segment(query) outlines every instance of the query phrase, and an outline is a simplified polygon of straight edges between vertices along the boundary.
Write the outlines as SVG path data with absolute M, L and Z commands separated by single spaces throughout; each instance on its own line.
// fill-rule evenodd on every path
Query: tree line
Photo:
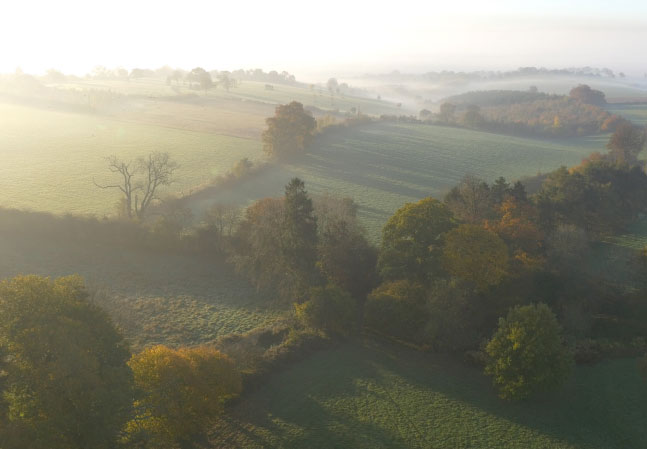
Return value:
M 609 141 L 607 154 L 591 156 L 576 167 L 558 169 L 548 175 L 538 191 L 529 195 L 522 183 L 498 179 L 492 183 L 468 175 L 442 199 L 429 197 L 403 206 L 385 223 L 379 248 L 369 242 L 357 217 L 358 207 L 351 199 L 326 196 L 312 199 L 302 179 L 291 179 L 280 198 L 264 198 L 252 204 L 232 226 L 214 219 L 214 232 L 219 233 L 218 252 L 224 252 L 235 268 L 271 300 L 292 306 L 293 314 L 283 328 L 225 340 L 221 351 L 213 347 L 184 348 L 152 347 L 134 355 L 107 315 L 92 300 L 80 277 L 54 279 L 26 276 L 0 282 L 0 446 L 8 448 L 74 448 L 127 446 L 156 448 L 189 447 L 204 440 L 211 425 L 225 412 L 225 403 L 240 394 L 246 385 L 242 367 L 262 365 L 269 370 L 275 360 L 290 360 L 321 344 L 320 334 L 342 339 L 367 334 L 400 342 L 425 350 L 458 354 L 483 367 L 505 399 L 525 399 L 565 382 L 574 362 L 594 362 L 604 356 L 645 353 L 646 332 L 647 252 L 639 252 L 624 270 L 633 278 L 631 282 L 616 283 L 599 278 L 588 266 L 593 262 L 592 243 L 621 231 L 647 210 L 647 177 L 637 157 L 646 140 L 638 128 L 617 129 Z
M 573 88 L 568 95 L 550 95 L 538 92 L 534 85 L 527 91 L 484 91 L 470 92 L 448 98 L 442 103 L 438 114 L 433 114 L 424 108 L 419 114 L 421 121 L 450 125 L 455 125 L 492 132 L 524 136 L 555 137 L 564 137 L 588 135 L 603 132 L 612 132 L 625 120 L 602 109 L 606 104 L 605 94 L 586 85 L 580 85 Z
M 506 398 L 522 398 L 564 381 L 572 361 L 590 361 L 614 351 L 634 353 L 645 351 L 643 322 L 647 309 L 641 302 L 644 282 L 620 284 L 602 280 L 590 269 L 593 243 L 620 232 L 647 210 L 647 176 L 635 155 L 644 142 L 643 130 L 633 127 L 617 130 L 608 143 L 608 154 L 592 156 L 570 170 L 563 167 L 547 175 L 539 191 L 529 196 L 521 182 L 511 184 L 501 177 L 492 184 L 468 175 L 441 200 L 429 197 L 403 206 L 384 224 L 380 248 L 372 248 L 351 216 L 331 218 L 316 211 L 302 181 L 295 179 L 287 186 L 284 198 L 266 198 L 251 205 L 232 240 L 232 259 L 239 271 L 248 277 L 258 288 L 295 305 L 296 314 L 303 323 L 336 333 L 362 330 L 416 345 L 425 350 L 465 353 L 484 364 Z M 619 267 L 636 280 L 645 276 L 639 256 L 627 267 Z M 508 344 L 530 351 L 511 359 Z M 546 337 L 542 344 L 523 336 L 536 333 Z M 541 359 L 545 365 L 524 365 L 524 361 Z M 521 335 L 513 335 L 518 326 L 528 326 Z M 520 365 L 502 366 L 502 360 L 512 360 Z M 546 351 L 541 357 L 532 352 Z

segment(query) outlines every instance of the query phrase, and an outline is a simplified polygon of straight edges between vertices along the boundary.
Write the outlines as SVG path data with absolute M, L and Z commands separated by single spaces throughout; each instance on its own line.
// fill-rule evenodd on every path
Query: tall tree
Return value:
M 489 358 L 486 368 L 486 373 L 492 376 L 495 384 L 499 389 L 501 397 L 507 399 L 524 399 L 534 394 L 552 389 L 563 383 L 571 372 L 573 362 L 572 356 L 561 340 L 561 329 L 554 314 L 546 304 L 518 306 L 510 310 L 506 317 L 500 319 L 498 328 L 486 348 Z
M 201 67 L 197 67 L 188 72 L 186 79 L 191 83 L 196 81 L 199 85 L 205 92 L 213 86 L 213 81 L 211 77 L 210 73 Z
M 592 89 L 590 86 L 582 84 L 572 89 L 569 93 L 570 97 L 580 101 L 583 103 L 600 106 L 604 106 L 607 104 L 605 94 L 601 91 Z
M 289 289 L 294 296 L 304 293 L 313 283 L 315 276 L 315 266 L 317 259 L 317 224 L 312 201 L 305 189 L 305 183 L 298 178 L 293 178 L 285 188 L 285 217 L 283 229 L 283 253 L 287 266 L 286 272 Z
M 445 268 L 451 275 L 473 283 L 480 290 L 484 290 L 488 287 L 499 283 L 507 273 L 509 258 L 507 246 L 496 234 L 477 225 L 464 224 L 448 232 L 445 237 L 445 244 L 443 254 L 443 260 Z
M 226 71 L 225 71 L 218 73 L 218 85 L 223 87 L 228 93 L 230 89 L 231 88 L 236 86 L 236 80 L 230 77 L 230 73 Z
M 615 130 L 611 136 L 607 145 L 607 148 L 612 159 L 621 163 L 626 163 L 630 165 L 642 165 L 645 163 L 638 160 L 638 156 L 645 147 L 647 139 L 647 134 L 645 128 L 639 128 L 630 123 L 622 122 Z
M 123 213 L 129 218 L 143 219 L 150 206 L 158 197 L 160 187 L 170 185 L 174 179 L 174 174 L 179 165 L 171 159 L 168 153 L 152 152 L 145 157 L 141 157 L 134 162 L 130 161 L 122 161 L 113 155 L 107 159 L 109 172 L 118 174 L 120 178 L 117 184 L 98 184 L 95 180 L 94 185 L 103 189 L 118 189 L 123 194 L 122 201 Z
M 282 243 L 285 203 L 283 198 L 264 198 L 254 203 L 246 209 L 244 218 L 237 230 L 234 241 L 234 252 L 232 259 L 238 272 L 244 275 L 256 286 L 257 290 L 263 290 L 278 293 L 279 287 L 284 271 Z
M 382 276 L 387 279 L 410 279 L 425 282 L 429 281 L 440 268 L 439 262 L 442 251 L 442 241 L 441 236 L 455 226 L 453 215 L 446 205 L 433 198 L 429 197 L 414 203 L 407 203 L 397 211 L 387 222 L 382 231 L 382 246 L 378 263 L 378 267 Z
M 235 240 L 235 249 L 233 260 L 238 270 L 248 276 L 257 287 L 278 294 L 285 300 L 293 301 L 301 299 L 308 289 L 319 282 L 316 266 L 317 256 L 317 225 L 312 202 L 305 189 L 304 183 L 299 178 L 293 178 L 285 189 L 285 196 L 281 198 L 268 198 L 258 201 L 247 209 L 245 219 L 240 225 Z
M 449 208 L 457 218 L 470 223 L 479 223 L 485 219 L 491 211 L 490 204 L 490 189 L 486 182 L 472 175 L 466 175 L 457 186 L 451 189 L 445 198 L 445 202 Z
M 339 86 L 338 82 L 336 78 L 329 78 L 327 82 L 327 88 L 331 96 L 332 97 L 337 91 L 339 87 Z
M 358 300 L 363 301 L 368 293 L 377 285 L 378 279 L 376 270 L 377 256 L 377 250 L 366 239 L 361 231 L 344 220 L 340 220 L 328 225 L 323 233 L 319 246 L 319 260 L 318 265 L 328 281 L 346 290 Z
M 276 108 L 275 112 L 275 116 L 266 119 L 267 129 L 262 133 L 263 148 L 266 154 L 271 157 L 277 158 L 288 157 L 292 155 L 303 153 L 310 142 L 312 138 L 312 134 L 316 128 L 316 121 L 309 112 L 305 111 L 301 103 L 294 101 L 286 105 L 281 105 Z
M 439 114 L 441 122 L 446 123 L 450 123 L 454 122 L 454 115 L 456 110 L 456 106 L 451 103 L 445 102 L 441 104 Z
M 62 449 L 113 448 L 123 424 L 130 418 L 132 400 L 132 376 L 126 364 L 129 356 L 128 347 L 105 313 L 87 301 L 88 295 L 81 279 L 74 276 L 53 280 L 36 276 L 26 276 L 0 282 L 0 352 L 2 356 L 0 383 L 2 401 L 0 405 L 0 443 L 3 448 Z

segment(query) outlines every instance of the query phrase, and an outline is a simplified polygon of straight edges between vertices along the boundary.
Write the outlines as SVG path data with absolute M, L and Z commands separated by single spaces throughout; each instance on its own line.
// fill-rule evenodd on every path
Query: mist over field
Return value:
M 647 447 L 647 86 L 647 3 L 627 0 L 400 2 L 396 4 L 332 0 L 317 5 L 290 0 L 274 2 L 33 1 L 3 4 L 0 31 L 0 385 L 0 449 L 413 448 L 627 449 Z

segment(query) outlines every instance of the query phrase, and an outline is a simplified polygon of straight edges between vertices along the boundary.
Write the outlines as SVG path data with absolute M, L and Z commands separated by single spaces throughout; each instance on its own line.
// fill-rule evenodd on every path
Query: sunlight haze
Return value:
M 296 1 L 194 2 L 125 1 L 99 2 L 64 0 L 59 2 L 39 1 L 10 2 L 3 7 L 0 34 L 3 50 L 0 59 L 0 72 L 10 72 L 18 67 L 27 72 L 42 73 L 51 67 L 81 76 L 98 65 L 131 69 L 135 67 L 153 68 L 165 65 L 188 68 L 198 65 L 210 69 L 228 70 L 257 67 L 290 71 L 306 77 L 311 73 L 332 70 L 348 74 L 370 71 L 455 69 L 508 69 L 526 65 L 565 66 L 591 65 L 610 68 L 641 76 L 647 69 L 642 61 L 631 57 L 647 52 L 647 3 L 635 1 L 604 2 L 600 1 L 496 2 L 419 2 L 407 0 L 395 3 L 331 1 L 316 4 Z

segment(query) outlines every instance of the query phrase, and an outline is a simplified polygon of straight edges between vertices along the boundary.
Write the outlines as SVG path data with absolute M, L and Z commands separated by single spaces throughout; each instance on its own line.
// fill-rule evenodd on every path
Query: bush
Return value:
M 297 323 L 290 320 L 265 328 L 256 329 L 244 334 L 234 334 L 221 338 L 217 344 L 218 349 L 230 356 L 242 374 L 243 390 L 247 392 L 256 388 L 263 384 L 269 376 L 291 363 L 300 360 L 316 351 L 329 347 L 336 342 L 320 331 L 309 329 L 299 329 Z
M 575 348 L 574 359 L 577 364 L 594 364 L 601 360 L 603 355 L 601 345 L 597 341 L 590 339 L 581 339 L 576 342 Z
M 356 329 L 358 311 L 356 301 L 349 293 L 335 286 L 329 286 L 325 287 L 319 287 L 311 289 L 310 295 L 310 299 L 301 304 L 295 304 L 295 310 L 297 318 L 304 326 L 311 328 L 343 335 L 351 333 Z
M 557 387 L 565 381 L 570 373 L 573 362 L 573 356 L 563 343 L 560 335 L 561 329 L 554 314 L 547 305 L 541 303 L 536 305 L 517 306 L 510 310 L 506 318 L 500 318 L 498 329 L 486 347 L 489 358 L 485 372 L 493 377 L 494 384 L 499 388 L 500 396 L 505 399 L 524 399 L 534 394 Z

